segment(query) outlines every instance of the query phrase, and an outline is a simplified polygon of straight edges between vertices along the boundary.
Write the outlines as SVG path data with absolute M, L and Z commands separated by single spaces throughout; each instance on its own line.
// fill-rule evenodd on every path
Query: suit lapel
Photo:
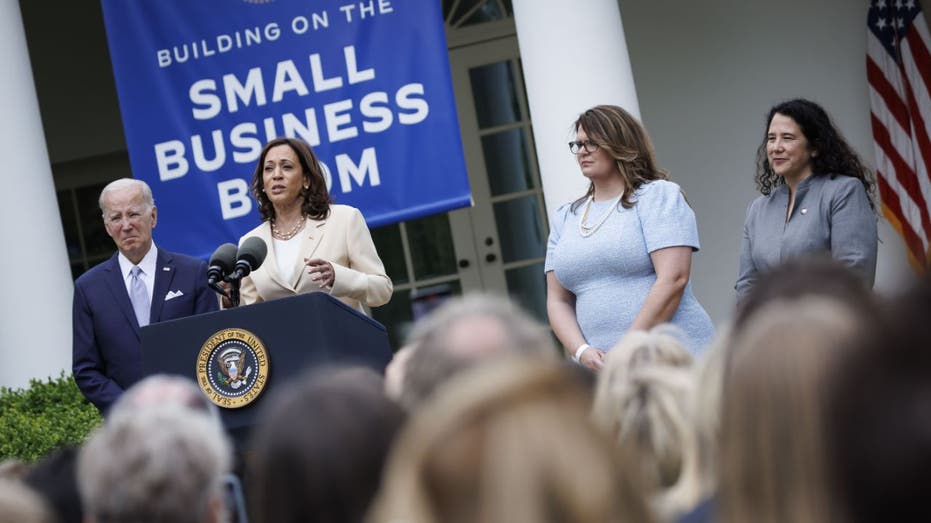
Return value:
M 136 316 L 126 288 L 125 282 L 123 278 L 118 260 L 119 253 L 116 253 L 107 263 L 105 270 L 105 278 L 106 284 L 118 307 L 122 312 L 131 326 L 137 338 L 140 339 L 140 330 Z
M 152 298 L 150 316 L 150 323 L 154 323 L 160 321 L 160 317 L 165 298 L 169 290 L 175 274 L 177 271 L 172 257 L 170 253 L 158 248 L 154 280 L 153 294 Z
M 295 289 L 300 288 L 303 278 L 308 277 L 304 262 L 304 258 L 313 258 L 316 251 L 319 246 L 326 231 L 327 218 L 320 220 L 314 220 L 308 219 L 299 253 L 298 259 L 294 270 L 298 272 L 296 276 Z

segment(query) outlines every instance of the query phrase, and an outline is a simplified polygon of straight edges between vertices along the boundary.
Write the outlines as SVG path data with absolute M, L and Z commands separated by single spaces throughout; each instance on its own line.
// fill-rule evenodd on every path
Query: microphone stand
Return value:
M 208 280 L 208 286 L 217 293 L 225 297 L 229 298 L 227 291 L 220 286 L 218 282 L 214 281 Z
M 234 274 L 224 280 L 230 283 L 230 287 L 228 297 L 231 303 L 233 308 L 240 306 L 240 292 L 241 278 L 236 276 L 235 272 Z

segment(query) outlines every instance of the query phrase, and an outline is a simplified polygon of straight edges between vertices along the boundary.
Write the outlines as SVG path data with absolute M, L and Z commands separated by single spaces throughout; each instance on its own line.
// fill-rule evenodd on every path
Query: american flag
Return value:
M 884 215 L 904 239 L 909 252 L 909 261 L 921 273 L 928 272 L 931 261 L 931 218 L 928 213 L 931 202 L 931 86 L 931 36 L 917 0 L 873 0 L 869 9 L 866 64 L 870 91 L 871 120 L 876 158 L 876 173 Z

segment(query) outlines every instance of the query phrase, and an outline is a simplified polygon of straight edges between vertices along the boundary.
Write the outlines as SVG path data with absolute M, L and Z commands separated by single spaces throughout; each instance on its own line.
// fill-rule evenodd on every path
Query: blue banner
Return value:
M 358 207 L 372 227 L 467 206 L 471 201 L 451 81 L 440 1 L 429 0 L 101 0 L 133 175 L 151 184 L 159 210 L 156 242 L 163 247 L 205 258 L 222 242 L 233 241 L 259 223 L 257 209 L 248 188 L 263 144 L 277 136 L 297 136 L 310 143 L 324 165 L 333 201 Z

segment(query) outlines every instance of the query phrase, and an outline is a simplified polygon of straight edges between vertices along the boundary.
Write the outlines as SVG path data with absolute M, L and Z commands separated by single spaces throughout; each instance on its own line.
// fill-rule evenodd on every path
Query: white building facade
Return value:
M 447 21 L 447 40 L 466 160 L 476 206 L 372 231 L 397 291 L 389 304 L 373 311 L 373 316 L 387 325 L 396 346 L 413 317 L 412 302 L 425 293 L 481 290 L 506 293 L 545 322 L 545 287 L 542 269 L 548 231 L 547 211 L 582 194 L 587 186 L 567 148 L 573 119 L 586 108 L 603 103 L 619 104 L 641 118 L 653 139 L 659 162 L 682 187 L 697 216 L 702 248 L 693 258 L 692 279 L 695 294 L 719 326 L 731 317 L 744 208 L 756 196 L 753 181 L 755 151 L 763 138 L 766 112 L 774 104 L 793 97 L 811 98 L 825 106 L 856 150 L 872 165 L 873 157 L 865 63 L 867 0 L 786 0 L 782 2 L 637 0 L 442 0 Z M 72 278 L 108 257 L 115 250 L 100 221 L 96 201 L 100 188 L 115 177 L 131 176 L 99 3 L 65 2 L 51 11 L 40 2 L 0 0 L 0 63 L 8 73 L 0 81 L 4 118 L 0 125 L 0 144 L 11 163 L 2 175 L 7 186 L 0 233 L 8 292 L 0 311 L 0 345 L 4 363 L 0 385 L 17 387 L 70 368 Z M 902 241 L 883 219 L 876 288 L 887 293 L 909 284 L 912 277 Z

